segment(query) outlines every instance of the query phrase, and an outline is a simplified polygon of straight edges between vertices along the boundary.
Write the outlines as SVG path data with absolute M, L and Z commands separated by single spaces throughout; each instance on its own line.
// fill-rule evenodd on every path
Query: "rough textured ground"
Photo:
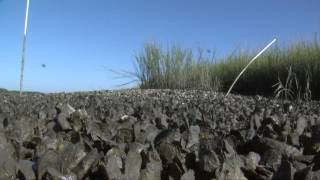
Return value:
M 18 93 L 0 90 L 0 179 L 43 179 L 64 180 L 89 179 L 142 180 L 178 179 L 187 180 L 215 180 L 265 180 L 269 179 L 280 180 L 315 180 L 320 179 L 320 102 L 300 102 L 280 101 L 258 97 L 247 97 L 230 95 L 227 99 L 223 94 L 213 92 L 199 91 L 145 90 L 132 90 L 109 92 L 71 93 L 49 94 L 29 93 L 20 98 Z

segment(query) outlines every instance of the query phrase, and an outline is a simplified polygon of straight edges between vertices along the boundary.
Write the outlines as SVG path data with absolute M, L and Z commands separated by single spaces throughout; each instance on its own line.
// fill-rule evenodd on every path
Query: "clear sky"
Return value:
M 177 44 L 183 47 L 194 48 L 215 49 L 218 56 L 222 56 L 238 48 L 261 48 L 275 37 L 278 39 L 278 43 L 288 43 L 303 39 L 307 40 L 313 38 L 314 34 L 320 32 L 320 0 L 314 0 L 186 0 L 30 0 L 30 12 L 26 56 L 25 79 L 25 90 L 46 92 L 115 89 L 119 85 L 129 80 L 127 79 L 116 79 L 116 75 L 105 69 L 124 70 L 133 71 L 134 55 L 142 50 L 144 43 L 150 41 L 158 41 L 164 45 Z M 21 48 L 23 33 L 24 16 L 26 4 L 25 0 L 0 0 L 0 87 L 19 90 L 19 79 Z M 45 69 L 40 65 L 46 64 Z

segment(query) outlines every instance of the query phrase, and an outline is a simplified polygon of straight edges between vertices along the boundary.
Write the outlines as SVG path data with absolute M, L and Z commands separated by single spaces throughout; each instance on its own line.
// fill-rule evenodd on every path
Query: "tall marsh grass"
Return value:
M 186 49 L 175 46 L 165 49 L 156 43 L 147 43 L 141 53 L 136 56 L 136 66 L 135 75 L 140 82 L 140 88 L 167 89 L 200 89 L 220 91 L 226 92 L 238 74 L 255 55 L 259 51 L 239 51 L 224 58 L 216 59 L 209 55 L 205 56 L 203 51 L 195 52 L 190 49 Z M 235 85 L 232 92 L 247 95 L 259 94 L 267 96 L 274 95 L 275 90 L 278 89 L 274 85 L 280 82 L 285 82 L 288 78 L 288 69 L 295 77 L 296 89 L 291 90 L 293 94 L 302 94 L 311 91 L 312 99 L 320 99 L 320 49 L 319 42 L 316 38 L 312 41 L 302 41 L 286 46 L 274 46 L 261 55 L 246 71 Z

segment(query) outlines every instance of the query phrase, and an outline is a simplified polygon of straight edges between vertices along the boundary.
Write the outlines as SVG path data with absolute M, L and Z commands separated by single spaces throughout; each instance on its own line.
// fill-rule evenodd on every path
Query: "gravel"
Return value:
M 134 90 L 86 92 L 46 94 L 38 93 L 27 93 L 20 97 L 18 93 L 4 90 L 0 91 L 0 179 L 21 179 L 34 180 L 38 179 L 61 180 L 97 180 L 101 179 L 112 180 L 219 180 L 313 180 L 320 179 L 320 101 L 289 101 L 279 100 L 257 96 L 248 97 L 244 96 L 232 95 L 225 98 L 224 94 L 210 91 L 156 90 Z

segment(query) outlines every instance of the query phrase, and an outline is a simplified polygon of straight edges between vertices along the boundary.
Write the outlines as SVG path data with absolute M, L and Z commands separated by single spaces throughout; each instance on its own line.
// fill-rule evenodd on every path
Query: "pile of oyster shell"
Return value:
M 21 98 L 15 92 L 0 92 L 0 179 L 19 179 L 34 180 L 38 179 L 59 180 L 88 180 L 92 179 L 121 180 L 201 180 L 247 180 L 266 180 L 271 179 L 278 180 L 311 180 L 320 179 L 320 102 L 294 102 L 257 97 L 230 96 L 226 99 L 221 93 L 202 91 L 146 90 L 129 90 L 127 91 L 47 94 L 30 93 Z

